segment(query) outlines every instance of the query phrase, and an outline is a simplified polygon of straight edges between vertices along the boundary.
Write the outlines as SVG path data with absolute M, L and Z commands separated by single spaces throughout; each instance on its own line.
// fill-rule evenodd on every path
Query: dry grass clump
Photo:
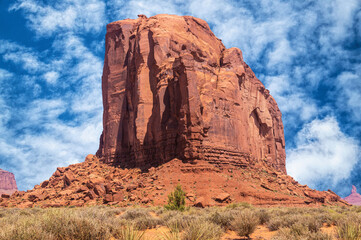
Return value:
M 266 209 L 260 209 L 256 211 L 256 213 L 259 219 L 259 224 L 264 224 L 270 221 L 271 215 L 269 213 Z
M 279 216 L 271 217 L 267 224 L 267 228 L 268 227 L 270 231 L 274 231 L 278 230 L 283 227 L 289 227 L 291 226 L 298 221 L 298 216 L 288 215 L 286 215 L 281 217 Z
M 14 224 L 7 224 L 3 222 L 0 223 L 1 227 L 0 232 L 0 239 L 3 240 L 12 240 L 16 239 L 29 240 L 56 240 L 55 236 L 50 233 L 44 231 L 39 223 L 36 219 L 32 218 L 25 218 L 23 219 L 19 219 L 18 223 Z
M 140 231 L 135 229 L 134 226 L 130 225 L 125 225 L 127 226 L 122 227 L 120 231 L 115 237 L 120 240 L 140 240 L 144 238 L 144 231 Z
M 141 230 L 143 230 L 153 228 L 157 226 L 158 225 L 162 224 L 162 220 L 154 217 L 150 215 L 148 209 L 137 208 L 135 209 L 130 209 L 128 210 L 120 216 L 120 219 L 123 219 L 128 221 L 126 222 L 131 224 L 135 227 Z
M 231 225 L 232 221 L 234 221 L 235 212 L 233 211 L 225 210 L 227 211 L 216 211 L 212 212 L 207 216 L 207 220 L 215 224 L 220 226 L 225 229 L 229 229 Z
M 108 239 L 115 234 L 119 225 L 114 218 L 110 218 L 106 211 L 101 211 L 90 208 L 80 210 L 68 209 L 27 210 L 18 210 L 12 215 L 8 215 L 4 218 L 1 218 L 0 240 L 21 239 L 25 240 L 29 239 L 77 239 L 81 240 L 100 239 Z
M 267 223 L 267 228 L 268 226 L 269 230 L 273 231 L 277 230 L 281 228 L 289 228 L 296 224 L 299 224 L 304 226 L 311 232 L 317 232 L 322 226 L 322 222 L 323 224 L 325 220 L 326 221 L 323 217 L 324 216 L 317 213 L 296 211 L 291 211 L 287 213 L 286 213 L 282 216 L 276 215 L 270 218 Z
M 158 236 L 159 240 L 181 240 L 182 238 L 181 239 L 181 234 L 179 230 L 175 229 L 176 230 L 165 231 L 167 232 L 162 232 L 160 236 L 159 237 Z
M 259 223 L 259 219 L 256 213 L 253 211 L 247 209 L 245 210 L 240 212 L 234 219 L 231 224 L 233 230 L 237 232 L 238 235 L 242 237 L 243 236 L 249 237 L 249 235 L 253 233 Z
M 201 218 L 203 219 L 202 215 L 193 214 L 178 212 L 180 211 L 169 211 L 167 212 L 166 212 L 161 216 L 164 224 L 173 231 L 181 231 L 188 227 L 191 222 L 197 220 Z
M 253 208 L 252 204 L 245 202 L 242 202 L 238 203 L 231 203 L 225 208 L 234 209 L 253 209 Z
M 290 228 L 281 228 L 277 234 L 271 239 L 274 240 L 331 240 L 333 239 L 331 235 L 317 231 L 319 232 L 312 232 L 308 231 L 306 227 L 299 224 L 295 224 Z
M 221 227 L 215 224 L 208 221 L 197 219 L 199 220 L 193 220 L 189 222 L 187 227 L 185 229 L 181 239 L 184 240 L 216 240 L 220 239 L 220 238 L 223 233 L 223 231 Z
M 337 226 L 337 234 L 340 239 L 347 240 L 357 240 L 361 239 L 361 218 L 359 215 L 353 214 L 352 215 L 344 218 L 338 221 Z

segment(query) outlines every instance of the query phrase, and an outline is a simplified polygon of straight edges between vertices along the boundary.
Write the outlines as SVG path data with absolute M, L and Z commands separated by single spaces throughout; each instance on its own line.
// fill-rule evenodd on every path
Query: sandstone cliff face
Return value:
M 107 26 L 105 59 L 102 79 L 104 111 L 103 118 L 103 130 L 97 155 L 107 162 L 128 166 L 136 166 L 145 167 L 163 163 L 175 158 L 186 160 L 202 159 L 215 164 L 223 164 L 242 165 L 253 159 L 264 160 L 276 169 L 285 173 L 285 146 L 281 113 L 275 101 L 242 58 L 242 52 L 236 48 L 226 49 L 220 40 L 212 32 L 206 22 L 200 19 L 187 16 L 159 15 L 148 18 L 142 15 L 137 20 L 128 19 L 111 23 Z
M 4 170 L 0 169 L 0 195 L 3 194 L 11 194 L 17 190 L 17 185 L 15 179 L 14 174 Z
M 357 194 L 357 188 L 354 186 L 352 186 L 351 194 L 343 199 L 349 203 L 349 204 L 361 206 L 361 196 L 358 192 Z

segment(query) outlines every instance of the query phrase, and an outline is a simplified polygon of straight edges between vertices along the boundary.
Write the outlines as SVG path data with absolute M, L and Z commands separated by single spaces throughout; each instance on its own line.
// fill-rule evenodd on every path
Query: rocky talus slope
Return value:
M 194 164 L 184 162 L 178 159 L 174 159 L 160 166 L 150 168 L 143 172 L 138 168 L 119 168 L 105 163 L 93 155 L 88 155 L 84 162 L 66 167 L 58 168 L 51 178 L 38 185 L 33 189 L 26 192 L 20 191 L 15 192 L 10 198 L 0 198 L 0 206 L 13 207 L 35 207 L 88 206 L 104 204 L 109 205 L 129 206 L 136 205 L 161 205 L 166 204 L 168 194 L 172 191 L 177 184 L 181 184 L 187 195 L 187 204 L 200 207 L 222 205 L 237 202 L 248 202 L 255 205 L 270 206 L 301 206 L 334 205 L 348 205 L 341 198 L 330 190 L 322 192 L 313 190 L 305 185 L 301 185 L 289 176 L 269 166 L 264 162 L 254 162 L 242 167 L 229 165 L 222 168 L 201 159 Z

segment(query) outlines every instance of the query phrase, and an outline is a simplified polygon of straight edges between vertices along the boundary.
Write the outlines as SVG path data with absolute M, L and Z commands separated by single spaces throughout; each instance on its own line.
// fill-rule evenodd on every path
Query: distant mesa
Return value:
M 9 172 L 2 169 L 0 169 L 0 196 L 3 194 L 10 195 L 16 191 L 17 191 L 17 186 L 14 174 Z
M 353 185 L 352 187 L 351 194 L 343 199 L 348 202 L 350 204 L 354 205 L 361 206 L 361 196 L 358 192 L 357 194 L 357 188 Z

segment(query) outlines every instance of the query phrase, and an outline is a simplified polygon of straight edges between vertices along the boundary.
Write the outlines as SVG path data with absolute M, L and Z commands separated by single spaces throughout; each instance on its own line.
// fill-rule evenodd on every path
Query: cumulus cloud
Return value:
M 44 68 L 44 64 L 40 61 L 37 55 L 32 49 L 7 40 L 0 39 L 0 54 L 1 54 L 4 61 L 19 65 L 25 70 L 33 73 L 37 72 L 40 68 Z
M 54 71 L 48 71 L 50 72 L 46 72 L 43 76 L 47 83 L 51 84 L 55 84 L 57 81 L 59 77 L 59 73 Z
M 10 63 L 18 69 L 23 69 L 22 74 L 15 75 L 8 70 L 0 68 L 0 79 L 3 83 L 0 87 L 2 94 L 0 101 L 0 110 L 2 114 L 0 118 L 0 129 L 2 133 L 0 137 L 0 167 L 13 172 L 16 176 L 19 188 L 23 190 L 29 189 L 44 180 L 50 177 L 58 166 L 64 166 L 82 161 L 87 154 L 97 151 L 99 137 L 102 129 L 102 109 L 101 86 L 102 60 L 87 47 L 83 38 L 71 33 L 64 33 L 54 39 L 51 51 L 38 51 L 32 48 L 26 47 L 18 43 L 2 40 L 4 44 L 0 45 L 0 50 L 3 62 Z M 28 56 L 37 63 L 32 65 L 25 60 Z M 47 95 L 41 96 L 45 90 Z M 13 96 L 17 96 L 15 102 Z
M 95 0 L 67 0 L 52 4 L 46 4 L 42 1 L 26 0 L 19 0 L 8 9 L 15 11 L 16 10 L 20 10 L 24 11 L 29 22 L 28 23 L 31 28 L 36 31 L 36 33 L 42 36 L 51 36 L 53 33 L 61 31 L 80 31 L 88 32 L 93 31 L 97 32 L 102 30 L 106 22 L 105 11 L 105 5 L 103 1 Z
M 329 116 L 323 119 L 318 119 L 314 120 L 310 123 L 305 125 L 297 135 L 295 148 L 289 149 L 287 152 L 288 163 L 287 161 L 287 169 L 288 173 L 303 184 L 307 184 L 312 187 L 334 187 L 341 181 L 349 178 L 352 170 L 359 159 L 360 150 L 356 140 L 346 135 L 342 132 L 336 119 Z
M 0 81 L 3 80 L 7 79 L 13 76 L 13 74 L 5 69 L 1 69 L 0 67 Z
M 337 98 L 338 96 L 338 105 L 341 110 L 347 112 L 351 112 L 353 118 L 349 119 L 352 121 L 361 121 L 361 64 L 358 67 L 359 72 L 351 72 L 349 71 L 340 73 L 337 79 L 338 83 L 337 86 L 337 91 L 334 93 Z

